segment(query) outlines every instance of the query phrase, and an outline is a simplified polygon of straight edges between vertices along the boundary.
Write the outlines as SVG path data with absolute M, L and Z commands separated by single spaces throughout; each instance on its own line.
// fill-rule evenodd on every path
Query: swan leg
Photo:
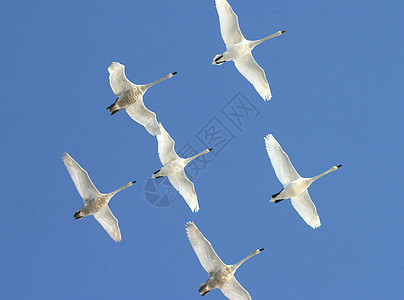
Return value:
M 83 215 L 81 215 L 81 209 L 80 211 L 76 211 L 74 214 L 74 218 L 78 220 L 83 218 Z
M 276 198 L 283 190 L 283 188 L 281 191 L 277 193 L 272 195 L 272 198 Z
M 280 195 L 283 190 L 283 188 L 281 191 L 277 193 L 272 195 L 272 198 L 270 202 L 273 202 L 277 203 L 285 199 L 279 199 L 273 200 Z
M 213 64 L 219 65 L 225 63 L 223 62 L 227 62 L 225 60 L 221 61 L 218 61 L 223 58 L 223 55 L 217 55 L 214 59 Z
M 120 98 L 117 98 L 114 103 L 107 107 L 106 109 L 108 110 L 112 108 L 118 100 Z
M 224 56 L 222 55 L 218 56 L 216 59 L 215 57 L 215 62 L 216 62 Z

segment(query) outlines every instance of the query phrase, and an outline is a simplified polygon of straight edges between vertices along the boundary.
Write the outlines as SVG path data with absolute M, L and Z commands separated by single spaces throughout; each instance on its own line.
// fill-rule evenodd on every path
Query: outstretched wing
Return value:
M 216 7 L 219 17 L 220 26 L 222 38 L 225 43 L 227 47 L 239 43 L 245 39 L 241 32 L 238 21 L 238 16 L 234 12 L 229 3 L 225 0 L 216 0 Z
M 225 266 L 225 265 L 216 253 L 210 243 L 203 235 L 193 222 L 187 222 L 186 226 L 186 230 L 188 238 L 200 262 L 203 267 L 210 275 L 217 271 Z
M 146 129 L 151 135 L 155 136 L 155 135 L 160 133 L 159 125 L 157 121 L 156 114 L 145 107 L 142 97 L 139 99 L 133 104 L 125 108 L 129 116 L 134 120 L 146 128 Z
M 296 196 L 291 198 L 291 202 L 293 206 L 306 223 L 314 229 L 320 227 L 321 225 L 320 219 L 318 214 L 316 210 L 316 207 L 312 201 L 309 194 L 307 190 L 305 190 L 305 191 Z
M 280 145 L 273 136 L 272 134 L 269 134 L 264 138 L 267 152 L 279 181 L 284 185 L 297 179 L 301 177 L 300 176 L 295 169 L 290 161 L 289 157 L 283 150 Z
M 85 201 L 89 200 L 101 194 L 94 185 L 91 180 L 87 172 L 67 153 L 64 153 L 62 157 L 64 163 L 77 189 L 79 193 L 83 199 Z
M 115 242 L 119 242 L 122 240 L 120 230 L 118 225 L 118 221 L 109 208 L 107 204 L 101 210 L 94 214 L 93 215 L 95 218 L 102 226 L 110 236 Z
M 168 133 L 165 129 L 161 123 L 159 123 L 160 134 L 159 135 L 158 133 L 156 137 L 158 141 L 158 152 L 161 163 L 164 165 L 178 158 L 179 158 L 174 149 L 175 142 Z
M 187 178 L 184 170 L 182 170 L 182 171 L 168 175 L 168 178 L 170 182 L 173 186 L 182 196 L 192 211 L 193 212 L 198 212 L 199 210 L 199 206 L 197 196 L 195 191 L 194 184 Z
M 127 90 L 131 89 L 134 85 L 134 84 L 127 79 L 125 75 L 125 66 L 121 64 L 118 62 L 113 62 L 108 69 L 109 75 L 109 79 L 110 85 L 115 95 L 119 97 Z
M 251 298 L 249 294 L 240 284 L 233 275 L 226 283 L 222 285 L 221 290 L 224 295 L 228 298 L 232 300 L 251 300 Z
M 270 89 L 268 82 L 266 78 L 265 72 L 257 63 L 254 59 L 251 52 L 242 57 L 234 60 L 235 65 L 239 72 L 251 83 L 262 98 L 266 101 L 271 99 L 272 97 Z

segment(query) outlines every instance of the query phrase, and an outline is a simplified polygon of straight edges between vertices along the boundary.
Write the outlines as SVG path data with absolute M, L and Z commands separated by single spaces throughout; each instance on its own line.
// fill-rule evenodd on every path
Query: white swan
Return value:
M 240 265 L 253 256 L 264 250 L 264 248 L 258 249 L 234 265 L 225 265 L 214 250 L 211 244 L 203 235 L 193 222 L 188 222 L 186 225 L 186 230 L 188 238 L 202 266 L 209 274 L 209 278 L 206 283 L 201 284 L 199 290 L 200 294 L 203 296 L 207 294 L 212 290 L 218 287 L 226 297 L 230 299 L 237 299 L 239 300 L 248 299 L 252 300 L 249 294 L 239 283 L 234 276 L 235 272 L 240 266 Z
M 122 240 L 120 230 L 118 225 L 118 221 L 112 213 L 108 206 L 108 203 L 113 196 L 120 191 L 134 184 L 136 181 L 130 182 L 117 190 L 107 194 L 101 194 L 93 184 L 88 174 L 67 152 L 62 157 L 64 163 L 79 193 L 84 201 L 84 206 L 79 211 L 75 212 L 74 217 L 76 220 L 92 214 L 116 243 Z
M 155 113 L 146 108 L 143 101 L 143 96 L 148 88 L 166 79 L 170 78 L 178 72 L 174 72 L 154 82 L 144 85 L 135 85 L 126 78 L 125 73 L 125 66 L 117 62 L 113 62 L 108 69 L 109 73 L 109 79 L 110 85 L 113 91 L 118 98 L 114 103 L 107 108 L 112 115 L 120 110 L 125 108 L 129 116 L 134 120 L 146 128 L 147 131 L 154 136 L 159 133 L 159 128 Z
M 297 172 L 290 161 L 289 157 L 283 150 L 272 134 L 268 134 L 265 138 L 266 149 L 271 162 L 279 181 L 283 184 L 284 188 L 280 192 L 273 195 L 270 201 L 277 203 L 285 199 L 291 198 L 292 205 L 308 225 L 315 229 L 321 226 L 320 218 L 317 213 L 316 208 L 310 197 L 307 189 L 317 179 L 337 169 L 343 165 L 334 166 L 320 175 L 309 178 L 302 178 Z
M 167 176 L 170 182 L 173 186 L 182 196 L 193 212 L 197 212 L 199 210 L 199 206 L 197 197 L 193 183 L 186 176 L 184 169 L 187 164 L 194 159 L 206 153 L 210 152 L 214 148 L 207 149 L 196 155 L 185 159 L 178 156 L 174 148 L 175 142 L 164 128 L 161 123 L 159 124 L 160 134 L 156 135 L 158 142 L 158 151 L 160 160 L 163 165 L 163 167 L 152 175 L 152 178 L 159 178 L 165 176 Z
M 246 40 L 241 32 L 238 22 L 238 18 L 227 1 L 225 0 L 215 0 L 220 23 L 221 34 L 226 46 L 226 51 L 222 54 L 216 55 L 213 61 L 213 64 L 219 65 L 227 61 L 233 60 L 237 69 L 254 87 L 264 100 L 270 100 L 272 97 L 268 82 L 266 78 L 264 70 L 257 64 L 253 57 L 251 52 L 254 47 L 263 42 L 269 39 L 280 35 L 286 32 L 286 30 L 279 31 L 263 39 L 252 41 Z

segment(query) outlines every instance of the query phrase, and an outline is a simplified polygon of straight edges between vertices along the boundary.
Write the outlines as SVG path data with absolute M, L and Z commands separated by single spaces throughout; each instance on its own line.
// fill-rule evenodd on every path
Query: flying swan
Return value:
M 186 225 L 186 230 L 188 238 L 203 268 L 208 272 L 209 278 L 206 283 L 202 283 L 199 289 L 199 293 L 203 296 L 207 294 L 212 290 L 218 287 L 226 297 L 230 299 L 245 300 L 251 300 L 249 293 L 241 286 L 234 276 L 235 272 L 245 261 L 261 252 L 265 248 L 258 249 L 234 265 L 225 265 L 214 250 L 211 244 L 203 235 L 193 222 L 188 222 Z
M 154 173 L 151 178 L 158 178 L 167 176 L 170 182 L 173 186 L 182 196 L 193 212 L 197 212 L 199 209 L 198 199 L 195 190 L 194 185 L 187 177 L 184 170 L 185 166 L 194 159 L 213 150 L 213 148 L 207 149 L 196 155 L 185 159 L 178 156 L 174 148 L 175 142 L 165 129 L 161 123 L 159 123 L 160 134 L 157 134 L 158 146 L 158 152 L 160 160 L 163 165 L 162 168 Z
M 290 198 L 293 206 L 306 223 L 314 229 L 320 227 L 321 224 L 320 219 L 317 213 L 316 208 L 310 197 L 307 189 L 314 181 L 327 174 L 338 169 L 343 165 L 334 166 L 320 175 L 309 178 L 302 178 L 297 172 L 290 161 L 289 157 L 283 150 L 272 134 L 268 134 L 265 138 L 265 143 L 267 152 L 277 177 L 284 187 L 280 192 L 273 195 L 270 201 L 277 203 L 285 199 Z
M 227 61 L 233 61 L 239 72 L 251 83 L 262 98 L 266 101 L 271 99 L 272 97 L 268 82 L 266 78 L 264 70 L 260 67 L 254 59 L 251 52 L 254 47 L 263 42 L 269 39 L 280 35 L 286 32 L 286 30 L 279 31 L 263 39 L 252 41 L 246 40 L 241 32 L 238 22 L 238 18 L 227 1 L 225 0 L 215 0 L 217 11 L 219 16 L 220 28 L 223 40 L 226 45 L 226 50 L 223 54 L 219 54 L 215 56 L 212 64 L 219 65 Z
M 101 194 L 93 184 L 88 174 L 67 152 L 62 157 L 64 163 L 79 193 L 84 201 L 84 206 L 79 211 L 75 212 L 74 217 L 76 220 L 92 214 L 116 243 L 122 240 L 120 230 L 118 225 L 118 221 L 112 213 L 108 206 L 108 203 L 115 194 L 128 187 L 134 184 L 136 181 L 130 182 L 117 190 L 107 194 Z
M 159 133 L 159 128 L 156 116 L 156 114 L 145 107 L 143 100 L 143 96 L 147 90 L 147 89 L 156 84 L 177 74 L 177 72 L 173 72 L 162 78 L 154 82 L 143 85 L 135 85 L 126 78 L 125 73 L 125 66 L 117 62 L 113 62 L 109 68 L 108 67 L 110 85 L 115 95 L 118 97 L 114 103 L 107 108 L 112 115 L 122 109 L 126 108 L 126 111 L 131 118 L 146 128 L 149 133 L 154 136 Z

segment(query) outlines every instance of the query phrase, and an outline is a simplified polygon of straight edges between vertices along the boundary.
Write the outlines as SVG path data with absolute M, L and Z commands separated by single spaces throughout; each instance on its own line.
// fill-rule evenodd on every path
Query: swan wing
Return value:
M 312 201 L 309 194 L 307 190 L 305 190 L 305 191 L 296 196 L 291 198 L 291 202 L 293 206 L 306 223 L 314 229 L 320 227 L 321 225 L 320 219 L 318 214 L 316 210 L 316 207 Z
M 236 279 L 233 275 L 227 282 L 222 285 L 221 290 L 224 295 L 228 298 L 232 300 L 251 300 L 251 296 L 249 294 L 241 285 Z
M 182 196 L 192 211 L 193 212 L 198 212 L 199 210 L 199 206 L 197 196 L 195 191 L 194 184 L 187 178 L 184 170 L 171 174 L 167 175 L 170 182 L 173 186 Z
M 165 129 L 161 123 L 159 123 L 159 125 L 160 133 L 155 137 L 157 137 L 158 145 L 158 152 L 161 163 L 164 165 L 170 162 L 179 158 L 174 149 L 175 142 L 168 133 Z
M 271 99 L 272 97 L 268 82 L 265 75 L 265 71 L 259 66 L 253 57 L 251 51 L 249 53 L 240 58 L 233 60 L 238 71 L 251 83 L 262 98 L 266 101 Z
M 217 271 L 225 266 L 225 265 L 216 253 L 213 248 L 211 244 L 203 235 L 193 222 L 187 222 L 186 227 L 186 232 L 189 240 L 200 262 L 203 267 L 210 275 Z
M 264 138 L 267 152 L 273 167 L 277 176 L 279 180 L 284 186 L 288 183 L 297 179 L 301 177 L 300 176 L 295 169 L 290 161 L 289 157 L 283 150 L 280 145 L 273 136 L 272 134 L 269 134 Z
M 246 39 L 241 32 L 238 21 L 238 16 L 234 12 L 229 3 L 225 0 L 216 0 L 216 8 L 219 16 L 220 28 L 222 37 L 227 47 L 238 43 Z
M 79 193 L 83 199 L 85 201 L 89 200 L 101 194 L 94 185 L 91 180 L 87 172 L 67 153 L 64 153 L 62 157 L 64 163 L 77 189 Z
M 146 128 L 146 129 L 151 135 L 155 136 L 155 135 L 160 133 L 159 125 L 157 121 L 156 114 L 145 107 L 142 97 L 139 99 L 133 104 L 127 107 L 126 106 L 126 111 L 131 118 Z
M 94 214 L 93 215 L 95 218 L 102 226 L 105 230 L 115 242 L 119 242 L 122 240 L 121 235 L 121 233 L 118 225 L 118 221 L 109 208 L 106 204 L 101 210 Z
M 131 89 L 134 85 L 134 84 L 127 79 L 125 75 L 125 66 L 121 64 L 118 62 L 113 62 L 108 69 L 109 75 L 109 79 L 110 85 L 115 95 L 119 97 L 127 90 Z

